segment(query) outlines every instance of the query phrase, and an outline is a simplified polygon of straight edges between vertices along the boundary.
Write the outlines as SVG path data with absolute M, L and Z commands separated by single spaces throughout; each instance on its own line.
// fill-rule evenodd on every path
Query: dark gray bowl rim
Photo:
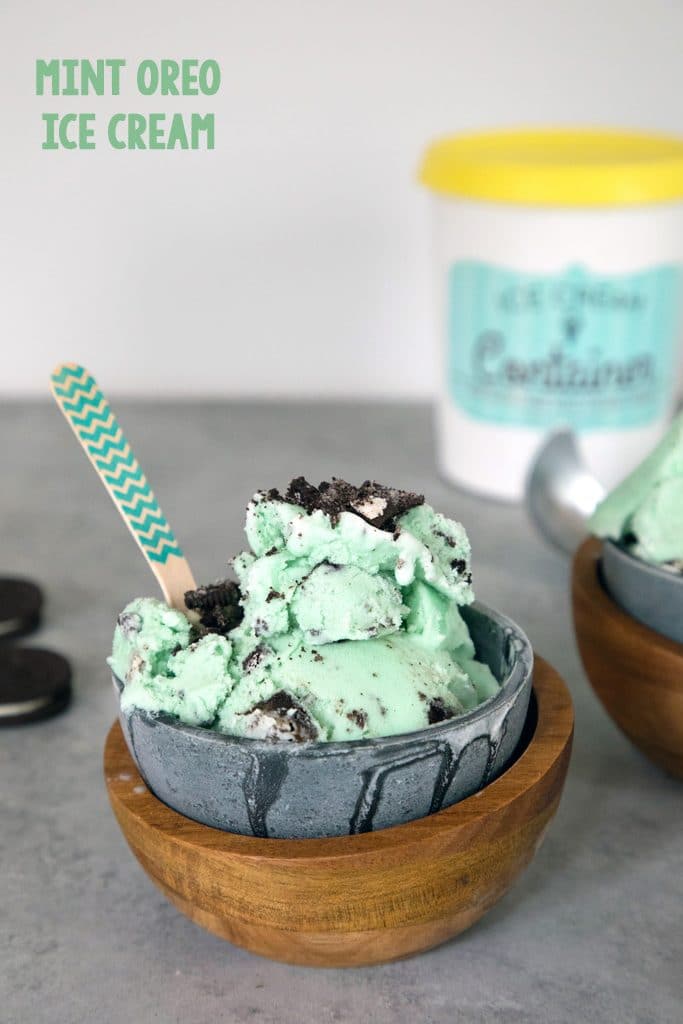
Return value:
M 683 584 L 683 572 L 679 572 L 669 569 L 657 564 L 649 562 L 639 557 L 626 549 L 621 543 L 609 538 L 603 538 L 602 543 L 603 547 L 608 547 L 617 553 L 617 556 L 622 558 L 641 570 L 662 580 L 675 585 L 679 584 Z
M 476 600 L 469 606 L 497 624 L 507 636 L 507 642 L 516 645 L 512 666 L 502 682 L 498 693 L 466 713 L 419 730 L 382 737 L 337 741 L 314 741 L 302 743 L 275 744 L 271 741 L 230 735 L 204 727 L 187 725 L 165 712 L 154 713 L 135 708 L 128 716 L 135 715 L 153 726 L 159 724 L 170 727 L 179 733 L 207 742 L 233 744 L 258 751 L 272 752 L 274 748 L 286 750 L 288 756 L 304 756 L 343 755 L 359 749 L 379 746 L 388 749 L 413 741 L 439 737 L 457 728 L 473 724 L 486 717 L 520 692 L 533 670 L 533 650 L 527 635 L 511 618 Z M 112 678 L 120 696 L 125 685 L 112 671 Z

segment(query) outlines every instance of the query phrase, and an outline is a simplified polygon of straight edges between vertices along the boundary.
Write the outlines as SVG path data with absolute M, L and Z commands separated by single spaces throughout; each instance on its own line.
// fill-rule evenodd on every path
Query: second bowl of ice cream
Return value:
M 645 755 L 669 773 L 683 778 L 683 541 L 683 416 L 677 417 L 665 437 L 639 467 L 605 498 L 590 519 L 590 529 L 598 536 L 586 540 L 575 555 L 573 571 L 573 601 L 576 636 L 587 675 L 600 700 L 617 725 Z
M 233 559 L 236 582 L 224 581 L 188 594 L 186 603 L 201 619 L 194 626 L 183 614 L 149 598 L 134 600 L 119 617 L 110 661 L 120 698 L 120 718 L 129 747 L 150 790 L 175 810 L 205 824 L 241 834 L 281 838 L 345 835 L 384 828 L 419 818 L 469 796 L 500 774 L 512 758 L 524 725 L 531 688 L 532 652 L 524 633 L 504 616 L 473 601 L 469 542 L 462 525 L 435 512 L 420 496 L 367 482 L 359 488 L 334 480 L 317 488 L 299 478 L 284 493 L 260 492 L 248 506 L 246 528 L 250 549 Z
M 680 414 L 655 450 L 632 473 L 601 502 L 590 520 L 591 531 L 603 539 L 601 566 L 602 578 L 608 592 L 625 611 L 650 628 L 683 644 L 683 414 Z

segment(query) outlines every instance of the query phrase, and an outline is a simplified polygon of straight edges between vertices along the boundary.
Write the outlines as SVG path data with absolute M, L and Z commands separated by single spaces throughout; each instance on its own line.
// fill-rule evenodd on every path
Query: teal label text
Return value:
M 624 275 L 602 275 L 577 266 L 555 274 L 521 273 L 480 262 L 457 262 L 450 268 L 447 293 L 448 371 L 450 393 L 458 406 L 474 418 L 496 423 L 545 428 L 565 425 L 583 429 L 635 426 L 649 423 L 664 412 L 676 382 L 681 303 L 681 267 L 668 264 Z

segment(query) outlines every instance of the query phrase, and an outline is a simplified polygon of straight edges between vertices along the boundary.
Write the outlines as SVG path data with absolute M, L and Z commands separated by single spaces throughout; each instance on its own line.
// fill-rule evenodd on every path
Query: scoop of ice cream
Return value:
M 462 525 L 435 512 L 420 496 L 368 482 L 357 488 L 338 480 L 315 488 L 299 477 L 282 496 L 276 490 L 257 494 L 247 508 L 246 531 L 251 550 L 238 555 L 233 562 L 240 590 L 223 582 L 188 594 L 188 606 L 201 612 L 202 631 L 211 631 L 197 642 L 181 615 L 150 599 L 133 602 L 124 612 L 115 636 L 112 668 L 126 682 L 121 707 L 171 713 L 186 723 L 208 725 L 233 735 L 281 741 L 340 740 L 393 735 L 416 730 L 465 712 L 497 693 L 499 685 L 487 666 L 476 661 L 474 646 L 458 607 L 472 601 L 469 542 Z M 124 637 L 125 615 L 137 614 L 142 628 Z M 145 662 L 145 672 L 136 669 L 138 656 Z
M 437 593 L 461 605 L 472 602 L 470 547 L 464 528 L 421 503 L 379 528 L 358 514 L 342 510 L 333 516 L 316 507 L 308 511 L 270 493 L 257 495 L 247 508 L 246 533 L 252 550 L 237 557 L 233 564 L 241 586 L 245 627 L 259 636 L 270 637 L 288 633 L 294 624 L 305 622 L 305 629 L 313 628 L 321 615 L 335 615 L 329 629 L 314 637 L 318 644 L 345 639 L 366 639 L 401 628 L 401 591 L 417 580 L 426 582 Z M 334 572 L 343 571 L 344 584 L 334 579 Z M 367 495 L 362 506 L 367 510 L 372 502 Z M 326 586 L 334 590 L 334 597 L 324 595 Z M 358 610 L 348 618 L 351 604 Z M 316 575 L 316 568 L 326 566 Z
M 211 634 L 169 656 L 163 671 L 151 676 L 134 675 L 125 685 L 121 697 L 121 708 L 125 713 L 135 707 L 152 712 L 161 710 L 176 717 L 185 724 L 197 726 L 211 726 L 234 684 L 229 667 L 232 650 L 232 644 L 221 635 Z
M 623 544 L 639 557 L 656 564 L 683 561 L 683 412 L 675 419 L 667 433 L 657 446 L 641 464 L 598 505 L 589 522 L 589 529 L 598 536 L 606 537 Z
M 273 727 L 264 721 L 263 706 L 283 692 L 288 694 L 307 721 L 310 737 L 322 740 L 344 740 L 409 732 L 452 717 L 474 707 L 499 687 L 489 672 L 486 679 L 475 682 L 446 650 L 433 651 L 416 643 L 403 631 L 389 636 L 310 647 L 299 637 L 281 637 L 255 647 L 244 657 L 242 675 L 219 712 L 218 729 L 236 735 L 262 737 Z
M 175 651 L 185 647 L 190 643 L 191 626 L 185 615 L 163 603 L 152 599 L 139 598 L 129 603 L 118 617 L 114 634 L 112 655 L 110 659 L 110 665 L 117 676 L 126 683 L 164 675 L 170 657 Z
M 400 629 L 404 610 L 400 588 L 383 576 L 367 572 L 354 565 L 339 565 L 323 562 L 315 567 L 303 580 L 295 590 L 289 608 L 291 621 L 302 633 L 306 641 L 315 644 L 326 644 L 345 639 L 358 640 L 393 633 Z

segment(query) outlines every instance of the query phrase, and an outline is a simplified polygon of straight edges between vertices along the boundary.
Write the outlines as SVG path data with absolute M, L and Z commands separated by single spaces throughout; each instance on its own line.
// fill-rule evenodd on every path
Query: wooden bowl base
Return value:
M 579 549 L 574 557 L 572 589 L 575 631 L 584 668 L 593 688 L 609 715 L 630 740 L 653 762 L 675 777 L 683 778 L 683 646 L 648 628 L 630 616 L 614 602 L 602 585 L 599 569 L 602 542 L 590 537 Z
M 571 698 L 559 675 L 538 657 L 533 681 L 538 720 L 526 748 L 503 775 L 479 793 L 436 814 L 395 828 L 347 837 L 313 840 L 257 839 L 218 831 L 185 818 L 159 801 L 144 784 L 127 749 L 118 723 L 112 727 L 105 746 L 104 769 L 111 805 L 131 849 L 154 882 L 183 914 L 218 936 L 261 955 L 284 962 L 320 966 L 363 966 L 407 957 L 448 940 L 473 924 L 502 896 L 533 857 L 558 806 L 570 758 L 573 724 Z

